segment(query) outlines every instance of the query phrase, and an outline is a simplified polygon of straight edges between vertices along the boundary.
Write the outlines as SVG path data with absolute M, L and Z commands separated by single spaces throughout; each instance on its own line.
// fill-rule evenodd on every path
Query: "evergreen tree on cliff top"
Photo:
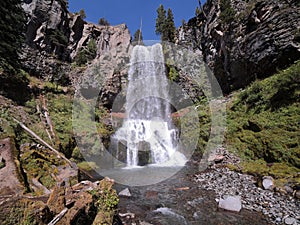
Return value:
M 166 31 L 165 37 L 167 41 L 171 42 L 175 42 L 176 32 L 176 28 L 175 26 L 173 13 L 171 9 L 170 8 L 168 9 L 167 18 L 165 24 L 165 33 Z
M 163 5 L 161 4 L 157 10 L 156 26 L 156 30 L 155 31 L 157 35 L 161 35 L 163 33 L 164 29 L 164 27 L 166 19 L 166 10 L 165 10 Z
M 166 17 L 166 11 L 163 6 L 161 4 L 157 10 L 156 29 L 156 34 L 161 35 L 161 40 L 164 41 L 174 42 L 175 41 L 176 29 L 174 21 L 174 18 L 172 10 L 169 8 Z
M 140 29 L 137 29 L 135 33 L 134 32 L 133 42 L 136 46 L 137 44 L 141 45 L 144 45 L 143 41 L 143 37 L 142 32 Z
M 0 67 L 4 71 L 12 71 L 19 68 L 20 66 L 19 60 L 18 53 L 24 40 L 25 27 L 26 19 L 25 14 L 21 6 L 21 0 L 6 0 L 1 2 L 0 9 Z

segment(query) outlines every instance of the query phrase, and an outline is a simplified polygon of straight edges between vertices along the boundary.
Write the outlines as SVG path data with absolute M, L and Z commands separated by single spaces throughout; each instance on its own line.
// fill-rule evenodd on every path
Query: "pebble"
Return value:
M 195 180 L 199 185 L 200 188 L 214 191 L 217 199 L 223 199 L 227 196 L 235 196 L 238 194 L 241 198 L 242 208 L 263 213 L 272 223 L 277 224 L 288 223 L 293 225 L 300 224 L 300 213 L 299 208 L 300 204 L 300 200 L 295 198 L 275 192 L 269 190 L 265 190 L 256 186 L 254 176 L 242 174 L 229 170 L 228 168 L 216 168 L 211 170 L 208 172 L 196 175 Z
M 297 222 L 295 218 L 287 217 L 289 218 L 287 218 L 283 221 L 286 223 L 284 224 L 291 225 L 297 224 Z

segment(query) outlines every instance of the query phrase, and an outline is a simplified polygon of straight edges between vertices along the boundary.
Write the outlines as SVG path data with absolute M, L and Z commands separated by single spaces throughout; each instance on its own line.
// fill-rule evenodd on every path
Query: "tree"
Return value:
M 80 17 L 83 19 L 87 18 L 86 17 L 86 14 L 84 10 L 85 9 L 81 9 L 79 12 Z
M 88 42 L 87 49 L 88 60 L 92 60 L 96 57 L 97 51 L 97 45 L 95 40 L 93 39 L 92 39 Z
M 156 30 L 155 31 L 157 35 L 161 35 L 163 33 L 164 29 L 164 27 L 166 19 L 166 10 L 165 10 L 163 5 L 161 4 L 157 10 L 156 28 Z
M 104 26 L 108 26 L 111 24 L 103 17 L 99 19 L 98 24 Z
M 168 10 L 167 17 L 164 28 L 164 30 L 163 35 L 165 32 L 165 37 L 163 38 L 167 41 L 171 42 L 175 42 L 176 32 L 176 27 L 174 22 L 174 18 L 172 10 L 169 8 Z
M 134 44 L 144 45 L 143 40 L 142 31 L 139 29 L 138 28 L 134 34 L 133 41 Z
M 74 60 L 78 66 L 80 66 L 84 65 L 89 61 L 93 60 L 96 57 L 97 49 L 96 41 L 94 39 L 90 39 L 86 47 L 81 47 L 79 51 L 75 57 Z
M 196 7 L 195 16 L 198 17 L 200 15 L 201 11 L 199 7 L 198 6 Z
M 28 81 L 26 73 L 23 71 L 21 71 L 21 65 L 20 61 L 19 54 L 21 47 L 25 40 L 24 36 L 26 27 L 26 20 L 25 13 L 21 6 L 21 0 L 7 0 L 1 2 L 0 7 L 0 75 L 0 94 L 12 99 L 20 104 L 24 103 L 26 101 L 30 98 L 30 94 L 27 87 Z
M 7 0 L 2 2 L 1 1 L 0 10 L 0 31 L 1 29 L 0 36 L 0 67 L 4 70 L 12 70 L 20 68 L 18 53 L 24 40 L 25 26 L 26 20 L 25 13 L 21 6 L 21 0 Z
M 156 29 L 156 34 L 161 35 L 161 40 L 163 41 L 167 41 L 174 42 L 175 40 L 176 32 L 176 28 L 175 26 L 173 13 L 171 9 L 169 8 L 166 17 L 166 11 L 163 6 L 161 4 L 157 10 Z

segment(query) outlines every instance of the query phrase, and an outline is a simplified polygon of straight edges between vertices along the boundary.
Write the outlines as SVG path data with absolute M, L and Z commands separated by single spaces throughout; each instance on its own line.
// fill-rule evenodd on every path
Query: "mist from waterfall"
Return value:
M 147 164 L 174 166 L 181 166 L 186 162 L 185 156 L 177 152 L 178 140 L 178 133 L 171 120 L 171 107 L 169 101 L 168 80 L 165 73 L 165 66 L 164 57 L 161 44 L 156 44 L 152 46 L 144 46 L 138 45 L 133 48 L 131 56 L 128 78 L 128 84 L 125 109 L 126 111 L 126 118 L 123 122 L 122 127 L 117 130 L 113 138 L 118 142 L 125 143 L 126 149 L 126 163 L 129 167 L 141 165 L 142 161 L 146 158 Z

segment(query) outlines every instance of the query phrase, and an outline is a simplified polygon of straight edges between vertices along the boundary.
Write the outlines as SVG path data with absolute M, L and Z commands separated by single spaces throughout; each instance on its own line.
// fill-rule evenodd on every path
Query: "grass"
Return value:
M 232 102 L 228 108 L 228 119 L 226 139 L 226 143 L 229 150 L 239 155 L 243 160 L 242 167 L 244 172 L 255 173 L 265 175 L 271 175 L 278 179 L 286 178 L 288 180 L 299 181 L 300 163 L 300 132 L 299 128 L 300 114 L 300 75 L 300 62 L 296 62 L 294 65 L 262 81 L 256 81 L 246 89 L 238 93 L 236 93 Z

